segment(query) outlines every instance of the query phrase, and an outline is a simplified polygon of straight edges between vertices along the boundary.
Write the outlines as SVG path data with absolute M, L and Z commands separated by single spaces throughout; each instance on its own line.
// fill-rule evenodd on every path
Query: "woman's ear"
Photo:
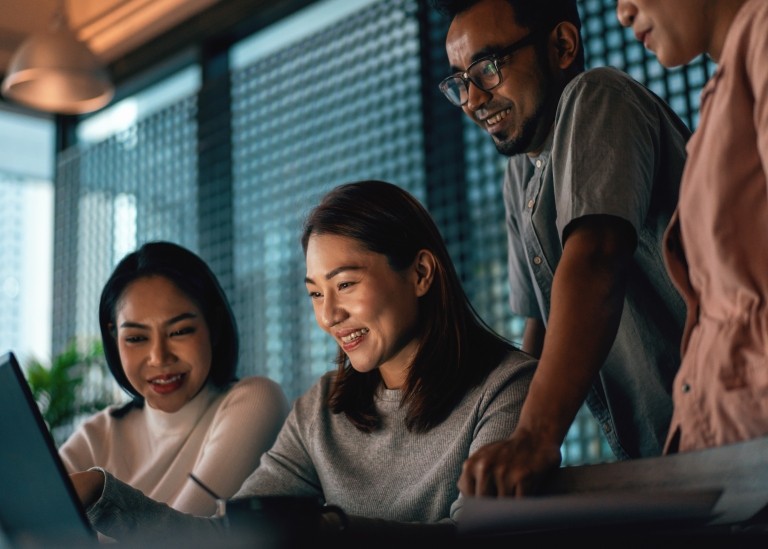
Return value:
M 416 284 L 415 288 L 417 297 L 421 297 L 427 293 L 434 279 L 435 273 L 437 266 L 437 261 L 433 253 L 426 249 L 421 249 L 418 253 L 414 262 L 414 268 L 416 276 Z
M 579 31 L 575 25 L 571 22 L 563 21 L 556 26 L 550 35 L 550 39 L 554 46 L 555 62 L 558 67 L 562 70 L 569 69 L 578 56 L 581 38 Z

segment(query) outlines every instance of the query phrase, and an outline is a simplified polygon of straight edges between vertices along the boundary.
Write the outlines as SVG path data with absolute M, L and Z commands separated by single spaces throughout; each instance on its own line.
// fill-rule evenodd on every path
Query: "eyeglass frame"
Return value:
M 458 107 L 462 107 L 468 102 L 469 90 L 469 83 L 471 83 L 481 90 L 487 92 L 491 91 L 501 85 L 503 81 L 503 77 L 501 71 L 501 67 L 508 58 L 521 49 L 534 44 L 537 39 L 540 38 L 543 33 L 539 31 L 533 31 L 522 38 L 496 52 L 480 58 L 474 61 L 468 66 L 466 70 L 457 72 L 443 79 L 438 86 L 440 90 L 450 103 Z M 469 73 L 474 66 L 490 60 L 493 64 L 500 81 L 489 88 L 484 88 L 470 78 Z M 467 95 L 465 101 L 460 104 L 455 103 L 448 95 L 444 89 L 445 83 L 456 78 L 461 79 L 466 89 Z

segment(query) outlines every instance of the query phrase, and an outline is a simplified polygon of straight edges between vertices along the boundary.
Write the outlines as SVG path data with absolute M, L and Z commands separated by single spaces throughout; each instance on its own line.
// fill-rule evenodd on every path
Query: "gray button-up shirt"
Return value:
M 505 175 L 504 190 L 509 246 L 510 303 L 515 313 L 547 322 L 554 274 L 562 254 L 564 229 L 574 220 L 587 215 L 612 215 L 627 220 L 635 228 L 638 243 L 632 262 L 620 325 L 614 344 L 587 398 L 587 405 L 600 424 L 617 458 L 657 456 L 662 450 L 672 411 L 671 391 L 673 378 L 680 364 L 680 345 L 685 312 L 684 304 L 667 275 L 661 252 L 661 238 L 676 204 L 685 155 L 685 144 L 691 132 L 664 102 L 622 72 L 611 68 L 596 68 L 581 74 L 568 84 L 559 102 L 554 130 L 539 157 L 520 155 L 510 158 Z

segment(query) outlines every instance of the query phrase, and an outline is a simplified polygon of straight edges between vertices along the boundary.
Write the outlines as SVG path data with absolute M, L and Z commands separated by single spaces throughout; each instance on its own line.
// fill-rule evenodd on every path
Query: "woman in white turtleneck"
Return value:
M 216 277 L 201 258 L 181 246 L 166 242 L 152 242 L 127 255 L 117 266 L 102 291 L 98 314 L 106 360 L 118 384 L 133 397 L 129 403 L 107 408 L 85 421 L 60 449 L 60 454 L 69 473 L 100 467 L 149 496 L 180 511 L 197 515 L 212 515 L 216 501 L 189 478 L 191 472 L 222 498 L 230 498 L 260 462 L 261 454 L 270 448 L 287 414 L 289 404 L 279 385 L 265 377 L 236 378 L 239 341 L 234 316 Z

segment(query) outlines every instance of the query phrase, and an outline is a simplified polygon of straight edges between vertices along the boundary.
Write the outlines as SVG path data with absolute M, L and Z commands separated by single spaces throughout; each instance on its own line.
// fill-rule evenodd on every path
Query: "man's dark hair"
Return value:
M 571 22 L 580 32 L 581 28 L 581 21 L 576 0 L 505 0 L 513 8 L 516 20 L 519 25 L 533 32 L 548 32 L 561 22 Z M 429 0 L 434 9 L 452 20 L 457 15 L 471 8 L 483 0 Z M 581 70 L 584 66 L 584 58 L 583 45 L 580 45 L 579 54 L 575 61 L 575 66 Z
M 508 4 L 513 8 L 518 24 L 533 31 L 546 31 L 551 29 L 559 22 L 568 21 L 574 24 L 577 28 L 581 29 L 581 21 L 576 0 L 507 0 Z M 483 0 L 430 0 L 431 4 L 436 11 L 452 19 L 457 15 L 471 8 Z

